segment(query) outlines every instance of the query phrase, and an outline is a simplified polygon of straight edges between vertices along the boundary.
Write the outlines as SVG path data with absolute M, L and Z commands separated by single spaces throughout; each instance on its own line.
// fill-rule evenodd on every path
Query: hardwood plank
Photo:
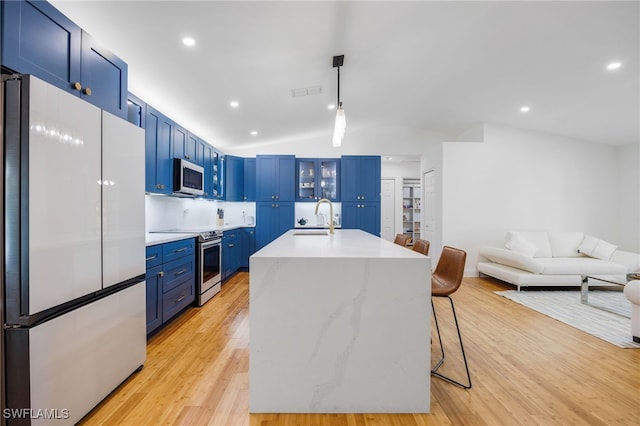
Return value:
M 81 421 L 82 425 L 250 425 L 254 426 L 319 425 L 369 426 L 374 425 L 587 425 L 634 425 L 640 417 L 640 405 L 636 402 L 640 391 L 640 351 L 617 347 L 492 293 L 511 287 L 496 280 L 485 278 L 466 278 L 460 290 L 453 295 L 473 382 L 472 390 L 464 390 L 432 377 L 431 414 L 248 414 L 249 273 L 238 273 L 223 286 L 221 292 L 202 308 L 191 307 L 149 340 L 145 368 L 132 376 Z M 447 357 L 442 371 L 463 379 L 464 371 L 447 300 L 435 300 Z M 440 350 L 433 344 L 432 359 L 437 359 Z

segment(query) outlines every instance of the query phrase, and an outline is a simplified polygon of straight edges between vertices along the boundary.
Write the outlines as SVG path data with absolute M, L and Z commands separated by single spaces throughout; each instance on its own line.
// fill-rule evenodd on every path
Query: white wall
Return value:
M 632 144 L 617 148 L 617 167 L 618 173 L 617 198 L 617 202 L 614 207 L 618 214 L 616 222 L 621 224 L 617 230 L 618 232 L 614 241 L 618 245 L 636 253 L 640 253 L 640 144 Z
M 638 186 L 640 182 L 637 173 L 625 172 L 620 176 L 621 158 L 625 157 L 617 147 L 573 140 L 556 136 L 513 129 L 486 124 L 483 143 L 446 142 L 442 144 L 442 170 L 437 176 L 441 178 L 442 200 L 441 208 L 442 222 L 442 244 L 461 248 L 467 251 L 467 275 L 474 274 L 478 258 L 478 248 L 483 245 L 503 245 L 506 231 L 511 229 L 583 231 L 616 244 L 621 248 L 630 250 L 637 249 L 640 239 L 638 228 Z M 637 205 L 626 215 L 619 214 L 622 193 L 635 193 L 625 203 Z M 437 149 L 425 153 L 422 163 L 423 170 L 429 163 L 438 167 Z M 638 167 L 630 162 L 625 167 Z

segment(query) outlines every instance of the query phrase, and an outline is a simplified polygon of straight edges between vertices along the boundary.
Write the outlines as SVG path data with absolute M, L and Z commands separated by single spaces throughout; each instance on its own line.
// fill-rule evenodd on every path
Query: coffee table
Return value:
M 593 305 L 588 303 L 589 279 L 599 281 L 607 284 L 611 284 L 623 287 L 631 280 L 640 279 L 640 274 L 631 273 L 633 274 L 621 275 L 584 275 L 581 286 L 581 303 L 587 305 L 609 312 L 620 315 L 619 313 L 602 306 Z

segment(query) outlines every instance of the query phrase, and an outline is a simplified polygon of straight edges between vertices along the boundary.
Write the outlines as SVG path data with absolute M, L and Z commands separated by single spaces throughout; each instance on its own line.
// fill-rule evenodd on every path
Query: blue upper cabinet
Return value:
M 127 121 L 135 125 L 144 129 L 146 122 L 146 103 L 134 95 L 129 92 L 127 102 Z
M 295 157 L 292 155 L 258 155 L 256 158 L 256 201 L 295 201 L 295 183 L 294 179 L 295 173 Z
M 244 201 L 244 163 L 243 158 L 234 156 L 227 155 L 225 158 L 225 201 Z
M 340 201 L 340 159 L 322 159 L 302 158 L 296 160 L 296 201 L 310 201 L 314 202 L 322 198 L 328 199 L 331 201 Z
M 173 149 L 173 128 L 174 124 L 171 120 L 148 104 L 146 109 L 145 146 L 145 170 L 146 192 L 164 194 L 172 194 Z
M 243 201 L 256 201 L 256 158 L 244 158 L 244 196 Z
M 176 124 L 174 127 L 174 138 L 173 142 L 174 146 L 174 157 L 185 159 L 193 163 L 198 163 L 197 158 L 198 144 L 199 140 L 196 136 L 189 132 L 184 128 Z
M 126 63 L 102 46 L 90 35 L 82 31 L 81 82 L 82 88 L 80 92 L 81 97 L 95 105 L 126 119 L 128 114 L 127 101 L 127 80 L 128 68 Z
M 359 201 L 380 202 L 381 180 L 381 156 L 341 156 L 341 175 L 340 179 L 341 195 L 341 201 Z
M 213 162 L 214 148 L 203 140 L 199 138 L 197 146 L 198 145 L 196 162 L 204 168 L 204 198 L 213 198 Z
M 127 65 L 120 59 L 96 43 L 94 39 L 47 2 L 41 1 L 3 1 L 2 32 L 2 65 L 15 72 L 34 75 L 54 85 L 83 98 L 95 105 L 125 119 L 127 118 Z
M 2 6 L 4 7 L 2 28 L 3 36 L 2 64 L 16 72 L 32 74 L 76 94 L 78 89 L 73 88 L 72 84 L 80 81 L 80 61 L 82 32 L 80 28 L 47 2 L 3 1 Z

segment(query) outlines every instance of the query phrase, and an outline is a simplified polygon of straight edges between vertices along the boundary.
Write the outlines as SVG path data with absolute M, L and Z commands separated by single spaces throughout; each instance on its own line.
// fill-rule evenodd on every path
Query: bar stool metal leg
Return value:
M 441 358 L 431 370 L 431 374 L 448 382 L 466 389 L 470 389 L 472 387 L 470 374 L 463 345 L 462 339 L 453 302 L 450 296 L 446 296 L 449 300 L 451 305 L 460 345 L 465 366 L 468 384 L 464 384 L 442 374 L 437 371 L 443 365 L 445 357 L 444 349 L 438 324 L 436 312 L 434 307 L 433 300 L 431 301 L 438 338 L 441 350 Z

